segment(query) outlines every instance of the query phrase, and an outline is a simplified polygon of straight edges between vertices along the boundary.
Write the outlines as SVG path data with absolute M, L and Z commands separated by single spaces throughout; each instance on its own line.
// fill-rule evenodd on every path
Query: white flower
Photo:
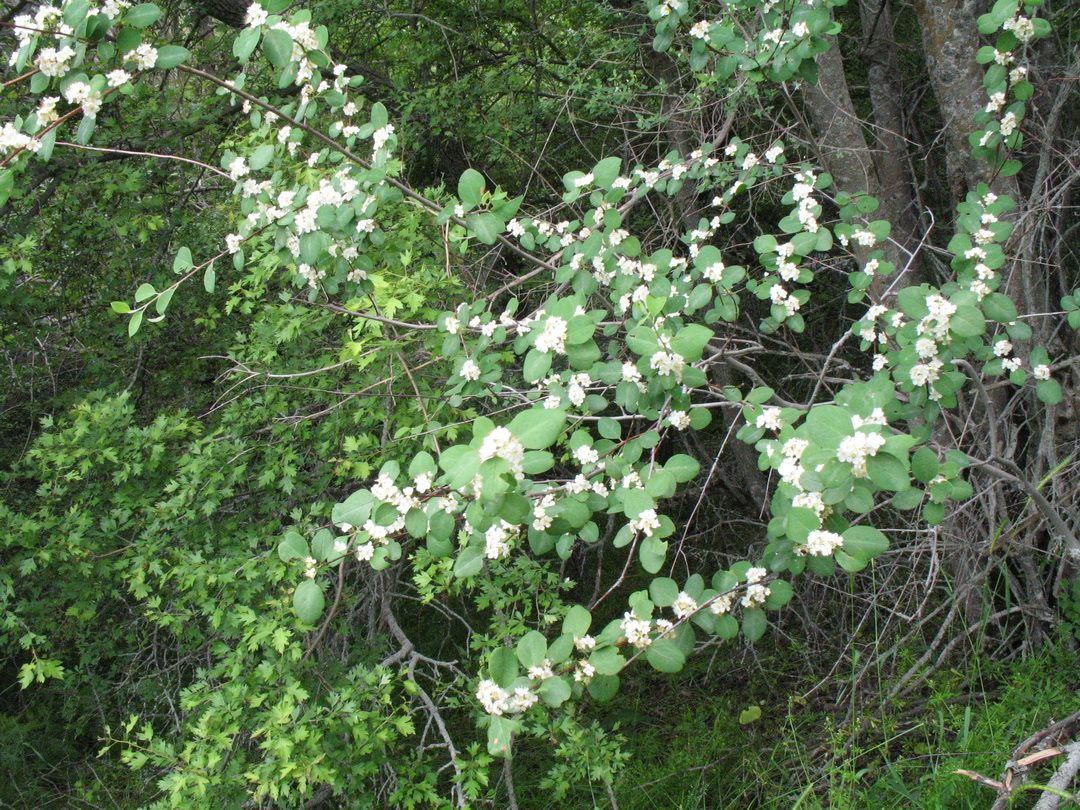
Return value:
M 473 360 L 467 359 L 462 365 L 459 374 L 462 378 L 468 381 L 474 381 L 479 379 L 480 373 L 480 368 Z
M 486 712 L 493 715 L 502 715 L 506 707 L 505 702 L 509 696 L 508 693 L 492 680 L 484 680 L 479 683 L 476 693 L 476 696 L 483 706 Z
M 733 604 L 734 598 L 734 594 L 724 594 L 714 599 L 709 606 L 710 612 L 715 615 L 721 615 L 729 612 Z
M 24 134 L 19 132 L 12 123 L 7 122 L 0 131 L 0 150 L 6 151 L 24 148 L 28 148 L 31 140 L 30 136 Z
M 521 475 L 524 452 L 524 448 L 520 441 L 512 435 L 508 429 L 500 426 L 495 428 L 483 438 L 479 452 L 481 462 L 496 457 L 502 458 L 507 461 L 512 472 L 516 475 Z
M 639 531 L 651 537 L 655 531 L 660 528 L 660 523 L 655 509 L 648 509 L 641 512 L 638 518 L 631 520 L 629 524 L 632 531 Z
M 394 133 L 394 127 L 391 123 L 375 131 L 372 136 L 375 150 L 381 149 L 387 142 Z
M 314 578 L 317 573 L 317 561 L 312 557 L 308 556 L 303 559 L 304 567 L 305 567 L 304 576 L 308 578 Z
M 251 172 L 243 157 L 236 157 L 229 165 L 228 169 L 230 176 L 233 180 L 238 180 Z
M 690 417 L 685 411 L 677 410 L 669 413 L 668 418 L 669 424 L 676 429 L 681 431 L 689 427 L 691 423 Z
M 746 593 L 740 601 L 745 608 L 754 608 L 760 606 L 771 593 L 771 589 L 766 586 L 758 584 L 750 584 L 747 588 Z
M 45 126 L 58 120 L 59 116 L 56 110 L 56 106 L 59 101 L 59 97 L 47 97 L 42 99 L 37 109 L 36 114 L 39 126 Z
M 936 359 L 926 364 L 917 364 L 913 366 L 910 371 L 910 377 L 914 385 L 918 386 L 922 386 L 935 381 L 940 377 L 939 370 L 942 365 L 941 361 Z
M 1013 357 L 1004 360 L 1002 364 L 1004 369 L 1010 371 L 1014 371 L 1020 369 L 1021 365 L 1021 359 Z
M 996 357 L 1005 357 L 1013 350 L 1013 346 L 1009 340 L 999 340 L 993 346 L 993 351 Z
M 678 379 L 681 379 L 684 360 L 680 355 L 672 352 L 659 351 L 652 356 L 650 360 L 650 367 L 658 372 L 661 376 L 674 376 Z
M 137 68 L 141 70 L 145 70 L 153 68 L 157 60 L 158 55 L 158 51 L 148 43 L 142 43 L 135 49 L 125 54 L 124 60 L 134 62 Z
M 586 660 L 580 660 L 577 664 L 574 671 L 574 681 L 586 684 L 590 682 L 596 671 L 594 667 Z
M 843 537 L 835 533 L 823 530 L 816 530 L 810 532 L 807 538 L 806 549 L 809 554 L 815 556 L 826 556 L 830 555 L 837 549 L 842 547 L 843 543 Z
M 930 338 L 924 337 L 917 340 L 915 344 L 915 349 L 920 358 L 927 359 L 937 355 L 938 349 L 936 342 Z
M 592 173 L 588 173 L 574 180 L 574 184 L 575 188 L 582 188 L 591 184 L 594 182 L 594 176 Z
M 637 648 L 643 648 L 648 646 L 651 642 L 650 632 L 651 630 L 651 621 L 639 619 L 636 615 L 631 612 L 626 612 L 620 626 L 623 634 L 626 638 L 628 643 Z
M 767 575 L 767 569 L 759 567 L 750 567 L 746 573 L 746 580 L 748 584 L 753 584 L 757 583 Z
M 1015 112 L 1009 111 L 1002 119 L 999 126 L 1002 137 L 1008 137 L 1013 133 L 1018 123 Z
M 538 701 L 537 694 L 526 687 L 517 687 L 514 691 L 504 703 L 505 710 L 514 713 L 524 712 Z
M 698 604 L 690 595 L 685 592 L 680 592 L 672 605 L 672 609 L 678 619 L 682 619 L 688 617 L 698 610 Z
M 113 88 L 121 86 L 130 81 L 131 76 L 128 72 L 121 69 L 117 69 L 108 73 L 106 77 L 109 87 Z
M 240 234 L 228 234 L 226 237 L 226 243 L 227 251 L 231 254 L 236 253 L 240 248 L 243 238 Z
M 809 508 L 814 510 L 821 519 L 829 508 L 824 502 L 821 493 L 817 492 L 801 492 L 792 499 L 792 506 Z
M 595 649 L 596 643 L 595 638 L 589 635 L 586 635 L 579 638 L 576 638 L 574 642 L 575 649 L 580 652 L 589 652 Z
M 783 426 L 783 421 L 781 417 L 781 409 L 778 407 L 766 407 L 760 415 L 756 418 L 755 425 L 758 428 L 763 428 L 768 430 L 779 431 Z
M 713 283 L 721 282 L 722 276 L 725 267 L 724 262 L 720 261 L 712 264 L 703 271 L 703 277 L 707 280 Z
M 803 38 L 810 35 L 809 26 L 804 22 L 798 22 L 791 29 L 793 34 L 798 37 Z
M 552 352 L 556 354 L 566 354 L 566 348 L 565 343 L 568 325 L 566 320 L 557 316 L 549 316 L 545 322 L 543 331 L 537 338 L 535 345 L 536 350 L 542 352 Z
M 883 354 L 876 354 L 872 363 L 872 367 L 874 371 L 880 371 L 886 368 L 888 364 L 888 358 Z
M 246 26 L 255 27 L 260 26 L 266 23 L 269 15 L 267 11 L 257 2 L 251 4 L 246 11 L 245 22 Z
M 70 67 L 68 63 L 75 55 L 75 51 L 69 46 L 65 46 L 59 49 L 51 48 L 43 48 L 38 52 L 36 64 L 43 75 L 50 77 L 62 77 L 69 71 Z
M 643 382 L 643 378 L 641 373 L 633 363 L 627 362 L 622 364 L 621 375 L 621 379 L 625 382 L 634 383 L 640 390 L 644 391 L 646 387 Z
M 1035 365 L 1033 371 L 1033 375 L 1036 380 L 1049 380 L 1051 377 L 1050 367 L 1046 364 Z
M 548 659 L 544 659 L 540 665 L 527 668 L 527 673 L 529 678 L 535 680 L 542 680 L 553 677 L 552 662 Z
M 597 451 L 592 447 L 588 445 L 583 445 L 574 450 L 574 456 L 581 465 L 597 462 L 599 457 Z
M 1031 20 L 1021 16 L 1017 16 L 1005 22 L 1001 27 L 1005 30 L 1012 31 L 1019 40 L 1023 43 L 1028 42 L 1035 34 L 1034 26 Z
M 508 540 L 514 527 L 500 519 L 498 524 L 492 525 L 485 533 L 485 556 L 489 559 L 499 559 L 509 554 L 510 548 Z

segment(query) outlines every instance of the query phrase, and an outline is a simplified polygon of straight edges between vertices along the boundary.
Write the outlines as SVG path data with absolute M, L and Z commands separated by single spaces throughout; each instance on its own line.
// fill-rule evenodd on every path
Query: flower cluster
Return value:
M 485 436 L 479 449 L 479 455 L 481 462 L 493 458 L 501 458 L 507 462 L 514 475 L 520 478 L 524 476 L 522 468 L 524 457 L 524 448 L 520 441 L 512 435 L 507 428 L 501 426 L 495 428 Z

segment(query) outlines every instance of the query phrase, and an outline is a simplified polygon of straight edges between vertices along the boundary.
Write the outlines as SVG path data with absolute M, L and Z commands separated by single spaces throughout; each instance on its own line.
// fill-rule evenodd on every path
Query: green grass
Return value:
M 626 737 L 627 763 L 614 783 L 619 810 L 717 810 L 755 808 L 855 810 L 986 810 L 996 794 L 954 771 L 965 768 L 998 779 L 1012 750 L 1033 733 L 1080 708 L 1080 669 L 1075 652 L 1063 644 L 1027 661 L 1005 666 L 976 663 L 963 671 L 950 670 L 936 674 L 920 697 L 890 706 L 883 714 L 853 705 L 858 733 L 836 727 L 838 716 L 779 697 L 775 683 L 716 684 L 704 677 L 689 685 L 654 677 L 636 685 L 637 699 L 611 718 Z M 740 724 L 739 715 L 758 696 L 764 712 L 756 722 Z M 1060 760 L 1056 758 L 1033 768 L 1032 779 L 1045 782 Z M 1029 809 L 1038 798 L 1037 790 L 1018 793 L 1012 807 Z M 590 806 L 611 806 L 604 797 L 595 797 Z

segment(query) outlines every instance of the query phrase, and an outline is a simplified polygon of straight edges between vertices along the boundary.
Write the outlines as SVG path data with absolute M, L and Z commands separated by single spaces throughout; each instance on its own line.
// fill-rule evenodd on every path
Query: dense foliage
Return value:
M 2 347 L 10 376 L 1 418 L 0 642 L 5 650 L 0 801 L 13 806 L 276 807 L 618 806 L 643 743 L 623 735 L 625 707 L 688 679 L 717 699 L 739 694 L 738 727 L 759 723 L 763 708 L 742 690 L 765 650 L 782 677 L 762 680 L 824 723 L 819 740 L 855 767 L 871 713 L 949 689 L 939 670 L 1036 658 L 1058 671 L 1066 703 L 1076 625 L 1080 556 L 1074 513 L 1078 432 L 1071 388 L 1078 315 L 1074 10 L 1026 0 L 915 2 L 478 2 L 474 4 L 212 3 L 195 8 L 71 0 L 60 5 L 9 4 L 0 186 Z M 831 780 L 813 775 L 798 801 L 837 801 Z

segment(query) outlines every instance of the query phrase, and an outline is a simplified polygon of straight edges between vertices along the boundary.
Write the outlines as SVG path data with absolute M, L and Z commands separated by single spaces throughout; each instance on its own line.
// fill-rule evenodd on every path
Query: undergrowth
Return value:
M 841 707 L 824 707 L 798 700 L 798 684 L 782 684 L 760 672 L 743 680 L 703 677 L 677 683 L 657 676 L 634 684 L 635 698 L 606 722 L 625 736 L 628 759 L 614 786 L 619 810 L 718 810 L 756 808 L 856 810 L 986 810 L 995 800 L 995 793 L 954 772 L 961 768 L 999 779 L 1011 752 L 1030 735 L 1080 708 L 1080 668 L 1073 645 L 1066 640 L 1025 661 L 1004 665 L 974 661 L 970 668 L 937 672 L 920 696 L 890 705 L 883 711 L 860 711 L 858 698 Z M 1058 756 L 1032 768 L 1032 781 L 1045 783 L 1061 760 Z M 1038 790 L 1018 793 L 1011 807 L 1032 807 L 1038 797 Z M 611 802 L 596 795 L 577 799 L 597 807 L 609 807 Z M 555 807 L 539 796 L 522 803 L 525 807 Z M 852 707 L 853 722 L 841 723 Z M 781 690 L 792 689 L 787 700 Z

